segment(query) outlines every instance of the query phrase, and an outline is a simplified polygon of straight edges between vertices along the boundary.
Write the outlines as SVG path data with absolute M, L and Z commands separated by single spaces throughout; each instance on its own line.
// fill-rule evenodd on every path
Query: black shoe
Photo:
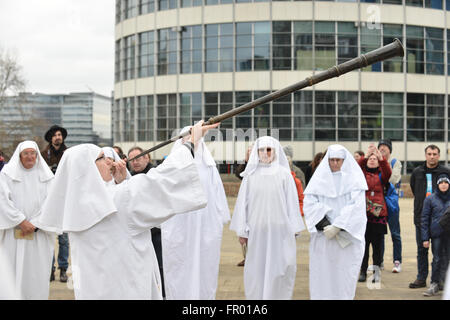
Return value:
M 358 282 L 365 282 L 366 280 L 366 273 L 361 272 L 359 276 Z
M 414 282 L 409 284 L 409 288 L 421 288 L 426 287 L 426 282 L 427 281 L 423 280 L 416 279 Z
M 55 279 L 55 271 L 56 270 L 52 269 L 50 277 L 50 282 L 54 281 Z
M 60 282 L 63 282 L 64 283 L 68 281 L 68 278 L 66 273 L 66 269 L 60 269 Z
M 245 259 L 243 260 L 236 265 L 238 266 L 244 266 L 245 264 Z
M 444 282 L 440 282 L 438 286 L 440 291 L 443 291 L 444 289 Z

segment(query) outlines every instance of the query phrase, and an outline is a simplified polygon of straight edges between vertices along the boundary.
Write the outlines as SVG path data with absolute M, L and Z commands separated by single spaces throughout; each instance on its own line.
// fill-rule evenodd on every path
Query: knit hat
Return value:
M 438 176 L 437 183 L 438 185 L 443 182 L 448 182 L 446 183 L 450 184 L 450 180 L 448 175 L 445 173 L 443 173 Z
M 383 139 L 379 141 L 378 148 L 382 145 L 386 145 L 389 149 L 391 154 L 392 152 L 392 141 L 391 143 L 390 139 Z

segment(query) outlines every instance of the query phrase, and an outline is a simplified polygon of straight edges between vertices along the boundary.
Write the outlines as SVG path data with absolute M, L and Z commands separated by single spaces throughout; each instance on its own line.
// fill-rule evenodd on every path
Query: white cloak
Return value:
M 108 183 L 107 192 L 111 197 L 116 210 L 111 213 L 99 214 L 100 220 L 89 227 L 77 230 L 73 228 L 85 223 L 81 221 L 63 222 L 64 228 L 69 234 L 70 239 L 74 290 L 76 299 L 162 299 L 161 283 L 156 255 L 151 240 L 151 228 L 157 226 L 176 214 L 199 209 L 206 206 L 206 198 L 200 183 L 197 170 L 188 148 L 181 148 L 178 152 L 171 155 L 161 165 L 145 174 L 136 175 L 118 185 Z M 42 228 L 57 229 L 62 224 L 57 218 L 50 216 L 40 221 Z M 84 217 L 86 223 L 89 217 Z M 62 220 L 69 220 L 67 216 Z
M 49 293 L 49 283 L 55 240 L 55 234 L 39 230 L 33 234 L 34 240 L 14 239 L 14 228 L 26 219 L 34 225 L 41 212 L 41 206 L 47 195 L 47 191 L 53 175 L 40 155 L 38 147 L 34 143 L 38 157 L 37 162 L 33 168 L 27 170 L 18 164 L 19 145 L 11 160 L 0 173 L 0 247 L 2 258 L 0 270 L 10 270 L 10 274 L 1 273 L 0 277 L 10 277 L 14 292 L 13 296 L 20 299 L 41 300 L 48 299 Z
M 296 241 L 295 234 L 305 228 L 301 217 L 296 186 L 291 174 L 287 169 L 280 165 L 276 171 L 264 166 L 258 166 L 252 174 L 243 178 L 229 229 L 236 231 L 238 236 L 248 238 L 248 249 L 245 261 L 244 272 L 245 297 L 250 300 L 273 299 L 291 299 L 294 287 L 297 263 L 296 258 Z
M 230 216 L 226 197 L 221 178 L 215 166 L 207 166 L 203 164 L 197 164 L 201 181 L 208 198 L 208 205 L 204 208 L 197 211 L 173 217 L 161 225 L 162 239 L 163 265 L 166 300 L 210 300 L 215 299 L 219 270 L 223 225 L 230 220 Z
M 322 299 L 329 300 L 354 299 L 358 277 L 365 249 L 366 208 L 365 203 L 365 190 L 367 186 L 364 175 L 351 154 L 344 147 L 337 145 L 331 145 L 326 154 L 310 181 L 305 191 L 304 206 L 304 213 L 306 224 L 310 233 L 309 268 L 310 298 L 314 300 Z M 338 236 L 348 240 L 352 243 L 343 249 L 338 243 L 336 238 L 328 240 L 322 232 L 318 232 L 315 225 L 323 219 L 326 214 L 331 224 L 344 230 L 339 232 Z M 329 167 L 328 156 L 335 150 L 345 150 L 346 158 L 342 166 L 339 176 L 334 177 Z M 335 181 L 340 181 L 340 189 L 336 190 Z

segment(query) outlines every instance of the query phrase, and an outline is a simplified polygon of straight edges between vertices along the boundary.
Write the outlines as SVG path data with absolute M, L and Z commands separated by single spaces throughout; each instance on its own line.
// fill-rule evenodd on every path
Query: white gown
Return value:
M 73 222 L 71 227 L 67 221 L 62 222 L 70 238 L 74 290 L 76 299 L 162 299 L 159 270 L 155 252 L 151 240 L 151 228 L 159 225 L 176 214 L 203 208 L 207 202 L 198 175 L 197 169 L 187 148 L 181 148 L 178 152 L 168 157 L 161 165 L 145 174 L 136 175 L 118 185 L 108 183 L 107 192 L 112 198 L 116 210 L 105 216 L 99 214 L 100 220 L 88 228 L 80 227 L 80 231 L 69 230 L 82 224 L 83 221 Z M 52 229 L 61 224 L 57 217 L 53 216 L 40 221 L 42 227 Z M 73 213 L 70 217 L 64 217 L 64 220 L 76 219 Z
M 13 275 L 0 274 L 0 277 L 12 277 L 16 292 L 16 297 L 20 299 L 26 299 L 39 300 L 48 299 L 49 293 L 49 283 L 55 240 L 55 233 L 48 233 L 42 230 L 35 231 L 33 240 L 15 239 L 14 234 L 14 228 L 20 224 L 25 219 L 33 224 L 40 213 L 40 208 L 47 194 L 47 189 L 51 179 L 41 183 L 37 167 L 28 170 L 22 169 L 26 173 L 26 178 L 21 181 L 13 180 L 2 171 L 0 175 L 0 247 L 3 257 L 8 260 L 0 262 L 8 264 L 2 268 L 10 269 Z
M 296 186 L 291 174 L 286 168 L 279 166 L 275 172 L 267 165 L 260 164 L 252 175 L 243 178 L 231 223 L 230 229 L 236 231 L 237 235 L 248 238 L 248 249 L 244 269 L 244 282 L 246 299 L 252 300 L 271 299 L 291 299 L 294 287 L 297 263 L 296 258 L 296 244 L 295 233 L 299 232 L 305 228 L 301 217 Z
M 207 166 L 196 161 L 201 181 L 208 198 L 208 205 L 203 209 L 181 215 L 177 215 L 162 224 L 161 228 L 162 234 L 163 264 L 166 299 L 171 300 L 215 300 L 218 278 L 223 227 L 230 219 L 230 215 L 226 197 L 221 178 L 215 166 Z
M 309 268 L 310 296 L 312 300 L 324 299 L 329 300 L 354 299 L 358 277 L 365 249 L 365 240 L 364 236 L 367 222 L 365 200 L 366 181 L 360 168 L 349 151 L 339 145 L 331 145 L 304 192 L 304 213 L 306 224 L 310 233 Z M 344 230 L 339 232 L 337 236 L 331 239 L 327 239 L 323 232 L 318 232 L 315 226 L 326 216 L 331 224 Z M 338 153 L 345 155 L 345 159 L 339 172 L 332 173 L 329 166 L 329 154 Z M 338 242 L 337 237 L 343 238 L 350 243 L 343 248 Z

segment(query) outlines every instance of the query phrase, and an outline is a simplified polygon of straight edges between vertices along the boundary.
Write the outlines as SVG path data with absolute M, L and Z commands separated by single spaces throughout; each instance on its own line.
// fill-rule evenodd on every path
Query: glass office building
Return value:
M 92 143 L 100 145 L 112 145 L 111 116 L 111 98 L 91 92 L 62 94 L 22 93 L 16 97 L 9 97 L 0 112 L 3 121 L 13 124 L 16 121 L 22 121 L 22 119 L 34 119 L 35 128 L 27 128 L 27 132 L 15 132 L 19 136 L 28 139 L 33 139 L 33 137 L 43 137 L 50 126 L 56 124 L 66 128 L 68 135 L 65 141 L 67 146 L 71 146 L 83 143 Z
M 441 160 L 447 161 L 449 100 L 448 85 L 450 36 L 448 30 L 450 23 L 450 1 L 434 0 L 300 1 L 228 0 L 116 0 L 115 50 L 115 84 L 112 121 L 114 143 L 123 146 L 125 150 L 134 145 L 149 147 L 170 138 L 174 130 L 229 110 L 304 79 L 316 73 L 392 42 L 394 38 L 400 39 L 405 48 L 405 57 L 388 60 L 296 92 L 223 122 L 220 129 L 225 137 L 227 129 L 270 133 L 273 128 L 283 145 L 290 144 L 294 149 L 294 161 L 307 162 L 318 152 L 335 143 L 344 144 L 350 151 L 365 150 L 369 144 L 385 137 L 393 140 L 393 155 L 402 161 L 408 172 L 424 159 L 424 148 L 431 143 L 441 148 Z M 216 160 L 239 161 L 244 157 L 245 147 L 240 141 L 225 141 L 227 153 L 215 153 Z M 169 152 L 170 147 L 155 152 L 154 158 L 159 159 Z

